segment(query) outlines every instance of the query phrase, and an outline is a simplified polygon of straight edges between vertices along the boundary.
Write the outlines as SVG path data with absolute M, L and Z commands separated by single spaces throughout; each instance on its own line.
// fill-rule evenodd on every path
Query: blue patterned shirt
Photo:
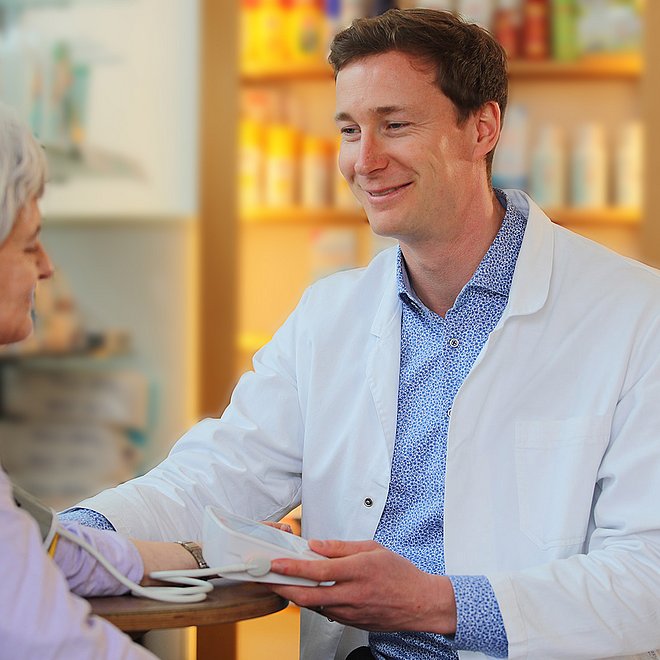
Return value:
M 433 574 L 444 574 L 444 499 L 447 439 L 451 409 L 455 396 L 501 316 L 507 303 L 515 266 L 526 226 L 526 219 L 507 199 L 504 193 L 497 191 L 498 198 L 506 211 L 500 230 L 474 274 L 443 318 L 428 309 L 417 297 L 410 284 L 401 250 L 397 259 L 398 293 L 402 301 L 400 374 L 396 433 L 388 498 L 374 539 L 411 561 L 423 571 Z M 508 643 L 499 607 L 490 583 L 485 576 L 449 576 L 454 589 L 457 609 L 457 632 L 452 636 L 423 633 L 370 633 L 370 647 L 376 658 L 456 660 L 459 650 L 477 651 L 496 657 L 507 657 Z
M 88 527 L 103 530 L 116 531 L 113 525 L 101 514 L 95 511 L 80 507 L 76 507 L 62 512 L 58 516 L 60 520 L 65 521 L 77 522 Z

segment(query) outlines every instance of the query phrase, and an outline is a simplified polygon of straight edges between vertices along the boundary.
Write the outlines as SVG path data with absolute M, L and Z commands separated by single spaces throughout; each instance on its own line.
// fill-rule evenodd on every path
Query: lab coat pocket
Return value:
M 610 430 L 610 418 L 601 417 L 578 417 L 559 420 L 529 420 L 516 422 L 516 436 L 515 455 L 519 510 L 521 531 L 542 549 L 556 548 L 581 545 L 586 536 L 599 466 L 608 441 Z

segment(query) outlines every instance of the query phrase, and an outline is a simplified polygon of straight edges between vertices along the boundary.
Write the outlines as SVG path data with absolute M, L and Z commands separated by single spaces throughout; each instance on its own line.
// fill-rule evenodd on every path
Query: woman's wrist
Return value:
M 183 546 L 175 542 L 165 542 L 147 541 L 135 539 L 130 539 L 136 547 L 142 559 L 144 566 L 144 572 L 141 584 L 148 585 L 158 583 L 148 578 L 151 572 L 164 570 L 189 570 L 198 568 L 197 562 L 191 553 Z

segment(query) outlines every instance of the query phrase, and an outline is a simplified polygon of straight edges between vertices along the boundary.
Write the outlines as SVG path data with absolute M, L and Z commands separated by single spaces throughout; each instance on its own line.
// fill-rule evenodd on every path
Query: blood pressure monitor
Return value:
M 235 580 L 318 587 L 319 583 L 305 578 L 275 574 L 270 571 L 270 561 L 280 558 L 314 560 L 326 558 L 310 550 L 306 540 L 287 532 L 234 514 L 215 506 L 206 506 L 204 513 L 202 542 L 204 558 L 211 567 L 221 567 L 233 564 L 244 564 L 249 567 L 245 571 L 224 573 L 220 570 L 218 575 Z

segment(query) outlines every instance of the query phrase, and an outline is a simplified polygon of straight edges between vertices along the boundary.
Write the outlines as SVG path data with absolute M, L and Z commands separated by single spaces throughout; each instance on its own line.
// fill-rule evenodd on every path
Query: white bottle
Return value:
M 578 127 L 571 156 L 571 200 L 574 207 L 581 208 L 601 208 L 607 205 L 608 196 L 607 191 L 607 184 L 608 162 L 604 128 L 601 124 L 594 122 L 589 122 Z
M 301 176 L 301 203 L 303 207 L 320 209 L 330 207 L 330 188 L 331 176 L 329 148 L 328 141 L 323 138 L 310 135 L 305 135 L 302 141 Z
M 639 209 L 642 205 L 643 169 L 643 131 L 641 122 L 637 121 L 626 122 L 622 127 L 618 136 L 615 158 L 615 205 L 621 207 Z
M 527 107 L 519 104 L 512 104 L 507 111 L 502 132 L 495 153 L 493 162 L 492 177 L 493 186 L 497 188 L 513 188 L 526 190 L 528 182 L 528 141 L 529 125 Z
M 272 124 L 268 126 L 266 140 L 265 177 L 265 185 L 264 202 L 267 207 L 274 208 L 286 208 L 294 206 L 297 201 L 297 178 L 298 174 L 297 151 L 297 133 L 291 126 L 283 124 Z
M 456 7 L 456 11 L 466 20 L 472 23 L 476 23 L 487 30 L 491 30 L 493 19 L 494 5 L 493 0 L 457 0 Z
M 543 208 L 556 208 L 564 206 L 566 202 L 566 174 L 564 142 L 562 129 L 554 124 L 544 124 L 540 128 L 531 156 L 530 193 L 533 199 Z
M 455 0 L 417 0 L 414 4 L 415 7 L 432 9 L 452 12 L 455 11 Z
M 264 151 L 263 138 L 266 126 L 257 121 L 245 118 L 240 120 L 239 129 L 239 205 L 242 210 L 248 210 L 257 208 L 263 205 L 264 197 L 263 181 L 264 171 Z

